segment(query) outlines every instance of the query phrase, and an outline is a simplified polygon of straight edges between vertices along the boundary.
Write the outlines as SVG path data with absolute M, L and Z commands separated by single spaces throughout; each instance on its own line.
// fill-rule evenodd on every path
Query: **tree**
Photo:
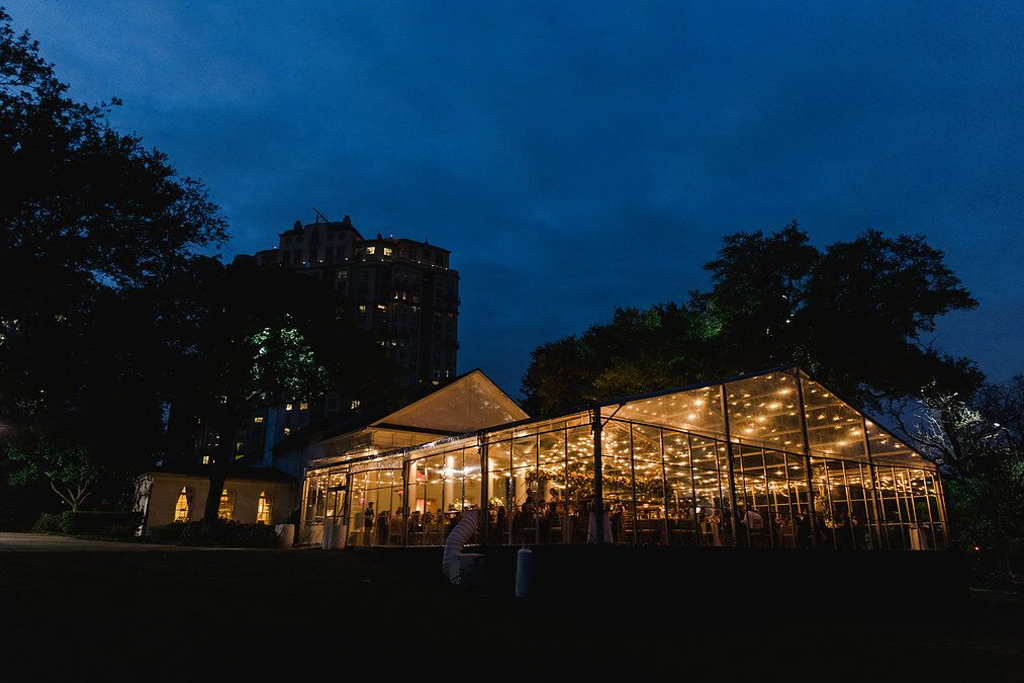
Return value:
M 591 402 L 615 396 L 633 394 L 713 376 L 713 369 L 705 365 L 713 353 L 706 321 L 683 305 L 663 304 L 644 311 L 636 309 L 617 309 L 610 324 L 592 326 L 580 336 L 571 336 L 542 345 L 535 350 L 522 386 L 527 398 L 524 408 L 534 416 L 549 416 L 570 411 Z
M 127 462 L 145 452 L 138 444 L 155 444 L 160 436 L 161 385 L 153 380 L 162 357 L 161 342 L 155 337 L 152 298 L 155 283 L 190 267 L 196 248 L 217 244 L 225 238 L 225 224 L 200 181 L 179 175 L 162 152 L 145 148 L 137 135 L 120 133 L 109 126 L 106 116 L 118 100 L 93 105 L 74 102 L 28 33 L 14 34 L 8 14 L 0 9 L 0 163 L 5 179 L 0 185 L 0 420 L 8 433 L 29 430 L 43 438 L 56 439 Z
M 234 460 L 233 434 L 254 407 L 292 400 L 313 400 L 329 389 L 360 396 L 364 400 L 384 399 L 396 391 L 395 371 L 380 347 L 350 323 L 344 301 L 331 287 L 311 277 L 282 268 L 258 266 L 243 258 L 226 267 L 214 259 L 198 261 L 193 271 L 169 281 L 157 300 L 166 303 L 159 316 L 161 329 L 173 357 L 167 363 L 175 372 L 171 411 L 208 421 L 220 438 L 214 453 L 203 523 L 208 527 L 217 519 L 218 496 Z
M 776 233 L 739 233 L 725 237 L 717 258 L 704 264 L 713 281 L 710 290 L 690 292 L 686 303 L 656 305 L 646 310 L 617 310 L 611 322 L 537 348 L 522 385 L 529 413 L 546 416 L 576 408 L 588 402 L 662 388 L 718 379 L 746 372 L 797 363 L 862 407 L 883 408 L 890 401 L 914 395 L 934 380 L 946 391 L 971 392 L 984 378 L 970 360 L 942 355 L 930 347 L 925 337 L 942 314 L 978 305 L 947 266 L 942 252 L 930 247 L 921 235 L 890 238 L 869 230 L 850 242 L 836 242 L 822 251 L 811 245 L 808 237 L 794 221 Z
M 1019 375 L 1005 384 L 987 385 L 971 396 L 943 393 L 930 386 L 920 397 L 921 409 L 911 417 L 901 417 L 901 426 L 918 448 L 941 466 L 947 475 L 946 490 L 953 540 L 962 550 L 976 547 L 992 554 L 997 572 L 1004 576 L 1011 572 L 1013 555 L 1024 551 L 1024 520 L 1019 512 L 1024 508 L 1024 376 Z
M 86 449 L 74 444 L 63 444 L 47 438 L 36 440 L 22 439 L 18 441 L 8 440 L 4 445 L 7 457 L 16 467 L 9 477 L 13 485 L 25 485 L 41 478 L 46 480 L 54 493 L 74 512 L 78 512 L 85 499 L 92 493 L 98 478 L 99 470 L 95 461 Z
M 867 231 L 852 242 L 839 242 L 828 247 L 813 268 L 793 320 L 805 342 L 794 346 L 802 353 L 801 362 L 824 381 L 844 390 L 856 401 L 880 410 L 888 399 L 915 394 L 933 381 L 941 391 L 968 393 L 980 386 L 985 376 L 967 358 L 956 358 L 936 352 L 924 336 L 934 332 L 936 319 L 950 312 L 976 309 L 977 303 L 950 269 L 944 264 L 944 253 L 929 246 L 922 235 L 887 238 L 877 231 Z

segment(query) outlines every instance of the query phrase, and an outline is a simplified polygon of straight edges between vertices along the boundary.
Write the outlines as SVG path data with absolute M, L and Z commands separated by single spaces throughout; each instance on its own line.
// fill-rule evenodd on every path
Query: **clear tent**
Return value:
M 757 548 L 932 549 L 945 547 L 947 531 L 941 479 L 934 465 L 795 366 L 704 385 L 615 400 L 555 419 L 531 420 L 311 471 L 307 476 L 306 519 L 331 517 L 348 526 L 349 543 L 369 545 L 439 545 L 466 511 L 483 511 L 477 542 L 491 544 L 615 543 L 690 546 L 745 546 Z M 331 488 L 332 478 L 346 477 L 347 503 L 317 491 Z

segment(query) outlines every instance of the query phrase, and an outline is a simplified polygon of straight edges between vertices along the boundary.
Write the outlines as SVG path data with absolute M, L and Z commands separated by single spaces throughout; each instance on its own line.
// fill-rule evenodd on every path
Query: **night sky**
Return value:
M 232 226 L 224 258 L 277 245 L 277 234 L 297 220 L 313 222 L 315 206 L 334 221 L 349 213 L 362 233 L 404 236 L 447 247 L 461 276 L 460 371 L 478 366 L 515 394 L 534 346 L 609 319 L 614 307 L 686 299 L 688 289 L 709 285 L 700 264 L 714 256 L 722 235 L 741 230 L 774 230 L 797 218 L 819 247 L 872 227 L 889 234 L 924 232 L 982 304 L 977 311 L 945 318 L 932 341 L 938 349 L 975 358 L 994 381 L 1024 372 L 1024 234 L 1024 3 L 878 3 L 578 2 L 344 2 L 313 9 L 307 2 L 6 2 L 17 29 L 29 28 L 78 100 L 124 99 L 112 122 L 166 152 L 182 173 L 202 178 Z

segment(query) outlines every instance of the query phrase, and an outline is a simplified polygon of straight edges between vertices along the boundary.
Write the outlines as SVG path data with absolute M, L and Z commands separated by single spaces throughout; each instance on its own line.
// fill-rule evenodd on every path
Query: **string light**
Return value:
M 876 481 L 861 472 L 866 439 L 875 458 L 903 453 L 907 463 L 921 465 L 919 457 L 831 394 L 805 379 L 814 404 L 807 407 L 810 458 L 804 453 L 799 435 L 804 428 L 793 403 L 773 398 L 794 392 L 795 378 L 784 374 L 750 378 L 742 389 L 726 392 L 734 459 L 736 495 L 776 511 L 791 504 L 806 505 L 808 465 L 815 498 L 828 494 L 824 504 L 860 505 L 866 510 L 874 490 L 883 498 L 938 496 L 935 474 L 879 465 Z M 728 455 L 720 387 L 711 387 L 625 403 L 605 410 L 602 434 L 603 474 L 607 499 L 631 506 L 635 489 L 639 513 L 656 518 L 680 514 L 679 501 L 687 501 L 682 507 L 700 513 L 699 499 L 728 507 Z M 565 502 L 585 500 L 593 484 L 593 437 L 589 412 L 486 433 L 489 489 L 494 494 L 498 481 L 509 481 L 509 488 L 488 502 L 493 505 L 522 505 L 527 491 L 562 490 Z M 333 465 L 356 454 L 381 457 L 355 465 L 348 471 L 353 498 L 398 501 L 400 507 L 406 493 L 418 511 L 444 507 L 450 512 L 478 507 L 483 477 L 479 463 L 482 447 L 474 434 L 381 453 L 373 447 L 336 454 Z M 309 490 L 323 491 L 326 485 L 314 462 L 309 476 Z M 846 458 L 844 467 L 841 460 L 821 459 L 820 454 Z

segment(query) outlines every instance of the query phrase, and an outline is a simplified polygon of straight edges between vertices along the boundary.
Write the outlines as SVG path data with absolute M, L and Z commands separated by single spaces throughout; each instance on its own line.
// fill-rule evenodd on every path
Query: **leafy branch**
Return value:
M 60 444 L 48 438 L 20 444 L 12 440 L 5 442 L 4 449 L 7 459 L 16 467 L 9 477 L 11 485 L 27 485 L 44 478 L 53 491 L 73 512 L 77 512 L 93 490 L 99 476 L 99 470 L 93 458 L 86 448 L 73 444 Z

